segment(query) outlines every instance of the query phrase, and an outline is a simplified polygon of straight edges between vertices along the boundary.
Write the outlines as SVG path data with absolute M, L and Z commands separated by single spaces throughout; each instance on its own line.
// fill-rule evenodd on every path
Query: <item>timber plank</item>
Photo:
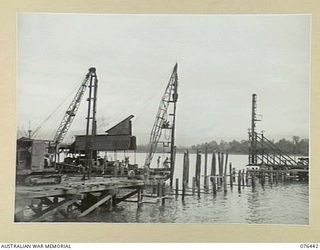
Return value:
M 103 197 L 97 202 L 87 209 L 81 213 L 78 217 L 83 217 L 87 215 L 97 208 L 98 207 L 104 203 L 112 198 L 112 195 L 108 194 Z

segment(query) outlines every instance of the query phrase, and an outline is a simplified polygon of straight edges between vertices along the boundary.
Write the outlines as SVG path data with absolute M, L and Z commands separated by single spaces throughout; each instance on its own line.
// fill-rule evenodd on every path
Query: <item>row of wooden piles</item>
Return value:
M 239 193 L 241 193 L 241 189 L 248 187 L 256 188 L 258 182 L 263 188 L 266 183 L 272 184 L 286 181 L 286 173 L 277 171 L 253 171 L 246 169 L 236 171 L 231 162 L 228 162 L 229 153 L 219 152 L 212 152 L 211 170 L 209 173 L 208 162 L 208 154 L 207 149 L 205 149 L 204 156 L 204 168 L 202 176 L 201 171 L 202 166 L 201 161 L 202 157 L 200 151 L 197 151 L 196 156 L 195 176 L 192 179 L 191 188 L 189 181 L 189 167 L 190 163 L 188 150 L 184 154 L 182 184 L 182 189 L 179 189 L 179 179 L 175 178 L 175 185 L 174 194 L 177 196 L 182 194 L 182 200 L 184 200 L 186 196 L 194 196 L 197 194 L 198 198 L 203 194 L 207 194 L 211 193 L 215 196 L 220 190 L 227 194 L 228 188 L 232 191 L 234 187 L 237 187 Z

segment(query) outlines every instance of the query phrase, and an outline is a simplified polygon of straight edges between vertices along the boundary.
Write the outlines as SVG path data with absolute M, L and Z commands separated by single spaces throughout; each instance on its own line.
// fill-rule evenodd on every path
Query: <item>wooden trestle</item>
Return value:
M 59 214 L 65 217 L 73 216 L 74 217 L 84 217 L 99 207 L 104 206 L 110 211 L 117 204 L 124 201 L 132 196 L 137 195 L 137 199 L 138 207 L 141 202 L 142 197 L 141 193 L 144 186 L 144 182 L 140 180 L 130 180 L 126 178 L 99 178 L 83 181 L 78 178 L 73 178 L 56 185 L 28 186 L 16 186 L 15 214 L 15 222 L 34 222 L 47 221 L 49 217 Z

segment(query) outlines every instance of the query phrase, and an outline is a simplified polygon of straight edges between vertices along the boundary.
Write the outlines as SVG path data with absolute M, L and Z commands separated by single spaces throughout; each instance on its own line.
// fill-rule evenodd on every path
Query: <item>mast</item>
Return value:
M 31 136 L 32 132 L 30 124 L 30 120 L 29 121 L 28 135 L 28 138 L 31 139 Z
M 90 82 L 88 87 L 89 89 L 89 96 L 87 100 L 88 102 L 87 120 L 86 131 L 86 142 L 85 149 L 87 161 L 88 173 L 88 178 L 90 178 L 90 174 L 92 166 L 92 160 L 94 152 L 93 151 L 92 146 L 94 141 L 94 137 L 96 134 L 96 111 L 97 91 L 98 81 L 96 73 L 96 69 L 92 67 L 93 68 L 89 68 L 89 74 Z M 90 130 L 91 127 L 91 132 Z
M 62 142 L 72 123 L 76 115 L 79 108 L 80 103 L 87 87 L 92 72 L 91 72 L 89 68 L 89 72 L 86 75 L 81 84 L 75 96 L 69 106 L 56 132 L 53 140 L 54 144 L 58 146 Z
M 83 79 L 79 88 L 77 92 L 69 106 L 61 122 L 60 123 L 53 140 L 53 147 L 55 154 L 55 166 L 57 161 L 57 156 L 59 149 L 59 145 L 63 142 L 64 138 L 70 127 L 76 115 L 80 105 L 80 103 L 84 94 L 89 83 L 88 83 L 95 75 L 95 68 L 90 68 L 84 79 Z
M 260 121 L 257 117 L 257 96 L 256 94 L 252 94 L 252 101 L 251 120 L 251 129 L 249 135 L 250 146 L 249 153 L 249 164 L 254 165 L 258 164 L 257 163 L 257 141 L 256 126 L 256 122 L 259 121 Z

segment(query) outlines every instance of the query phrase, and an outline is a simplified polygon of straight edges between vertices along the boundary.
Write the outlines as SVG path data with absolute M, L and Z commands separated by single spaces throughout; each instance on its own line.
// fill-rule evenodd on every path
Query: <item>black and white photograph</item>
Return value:
M 108 14 L 17 12 L 16 156 L 15 163 L 14 223 L 166 223 L 290 225 L 309 225 L 309 155 L 311 56 L 311 15 L 307 14 Z

